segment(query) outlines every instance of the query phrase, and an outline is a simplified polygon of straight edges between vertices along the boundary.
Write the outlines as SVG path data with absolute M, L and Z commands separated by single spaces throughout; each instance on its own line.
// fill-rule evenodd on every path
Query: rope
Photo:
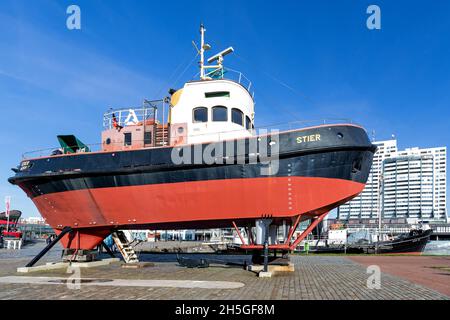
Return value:
M 171 85 L 170 84 L 172 79 L 177 73 L 181 67 L 185 64 L 185 59 L 178 65 L 172 73 L 170 77 L 168 78 L 166 82 L 164 82 L 160 89 L 157 92 L 155 96 L 155 97 L 159 97 L 166 86 L 166 88 Z M 193 62 L 197 58 L 198 54 L 197 52 L 197 54 L 194 58 L 188 65 L 189 66 L 183 70 L 183 71 L 179 76 L 174 82 L 174 84 L 176 84 L 181 76 L 187 71 L 187 68 L 191 66 Z
M 306 100 L 313 105 L 317 105 L 317 103 L 310 97 L 296 89 L 272 75 L 265 71 L 263 71 L 259 68 L 256 68 L 256 70 L 265 76 L 282 86 L 299 96 Z M 252 65 L 250 61 L 247 59 L 238 54 L 234 53 L 234 54 L 237 58 L 250 65 Z
M 174 82 L 175 86 L 177 84 L 180 79 L 186 72 L 196 59 L 199 54 L 197 53 L 196 55 L 186 67 L 183 71 L 177 78 Z

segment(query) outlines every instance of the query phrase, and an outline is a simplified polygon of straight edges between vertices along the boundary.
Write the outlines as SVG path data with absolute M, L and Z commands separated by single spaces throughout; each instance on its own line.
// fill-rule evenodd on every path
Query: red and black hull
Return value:
M 262 218 L 269 217 L 276 223 L 302 215 L 304 219 L 322 214 L 351 199 L 363 190 L 370 170 L 375 149 L 362 128 L 351 125 L 331 125 L 290 131 L 264 137 L 247 138 L 242 140 L 241 148 L 231 142 L 221 142 L 214 144 L 227 154 L 236 155 L 210 165 L 205 159 L 194 159 L 194 145 L 190 159 L 182 152 L 186 159 L 193 160 L 175 164 L 173 160 L 174 148 L 168 147 L 130 151 L 90 153 L 56 156 L 31 160 L 27 169 L 18 172 L 9 181 L 20 186 L 33 201 L 42 215 L 51 226 L 58 230 L 68 226 L 78 231 L 72 239 L 66 238 L 62 243 L 68 248 L 89 249 L 95 246 L 114 229 L 121 228 L 170 229 L 230 227 L 231 221 L 243 226 Z M 196 146 L 204 151 L 208 144 Z M 261 152 L 266 146 L 269 151 L 268 155 Z M 223 155 L 212 153 L 216 160 Z M 256 153 L 251 147 L 258 144 Z M 317 137 L 311 139 L 300 137 Z

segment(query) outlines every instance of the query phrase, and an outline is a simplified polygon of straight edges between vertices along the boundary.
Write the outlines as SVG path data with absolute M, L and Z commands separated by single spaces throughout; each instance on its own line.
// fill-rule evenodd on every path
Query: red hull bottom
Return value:
M 48 194 L 32 198 L 45 220 L 59 233 L 62 228 L 68 226 L 73 228 L 74 232 L 63 237 L 62 243 L 65 248 L 78 249 L 92 249 L 115 229 L 158 229 L 193 228 L 198 229 L 215 227 L 220 227 L 229 222 L 227 227 L 231 227 L 234 220 L 239 226 L 239 221 L 251 221 L 267 217 L 277 220 L 289 220 L 300 215 L 306 218 L 318 216 L 348 201 L 363 190 L 364 184 L 347 180 L 324 178 L 298 177 L 269 177 L 265 178 L 255 178 L 202 181 L 107 188 L 88 189 Z

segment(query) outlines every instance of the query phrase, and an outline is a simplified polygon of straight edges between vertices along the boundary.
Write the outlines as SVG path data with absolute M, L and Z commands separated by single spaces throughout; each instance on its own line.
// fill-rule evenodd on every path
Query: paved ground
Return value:
M 349 258 L 356 262 L 367 266 L 372 265 L 378 265 L 383 272 L 391 274 L 413 282 L 433 289 L 450 297 L 450 256 L 438 256 L 434 257 L 430 256 L 353 256 Z
M 280 274 L 268 279 L 257 278 L 255 274 L 237 267 L 214 266 L 206 269 L 188 269 L 177 266 L 175 255 L 171 254 L 142 255 L 143 260 L 155 262 L 155 266 L 139 269 L 122 269 L 120 263 L 92 269 L 81 269 L 81 277 L 93 279 L 155 280 L 224 281 L 244 284 L 233 289 L 218 289 L 166 287 L 154 286 L 146 287 L 81 285 L 79 289 L 71 289 L 65 284 L 0 284 L 0 299 L 133 299 L 203 299 L 207 300 L 216 299 L 343 299 L 449 299 L 449 297 L 434 290 L 393 275 L 382 273 L 381 278 L 381 289 L 367 289 L 367 280 L 369 276 L 366 266 L 341 256 L 291 256 L 291 260 L 295 265 L 295 273 Z M 14 272 L 18 266 L 23 266 L 29 261 L 29 257 L 5 257 L 4 252 L 0 252 L 0 277 L 13 276 L 69 277 L 65 269 L 21 275 Z M 46 259 L 39 263 L 40 265 L 49 260 L 55 260 L 59 252 L 55 248 Z M 229 259 L 236 261 L 250 257 L 234 256 Z

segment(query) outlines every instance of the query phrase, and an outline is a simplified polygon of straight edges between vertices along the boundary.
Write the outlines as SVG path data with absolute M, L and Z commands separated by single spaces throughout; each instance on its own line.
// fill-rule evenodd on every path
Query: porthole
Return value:
M 105 142 L 107 145 L 111 144 L 111 139 L 109 138 L 107 138 Z
M 338 132 L 340 133 L 337 133 L 337 137 L 340 139 L 342 139 L 344 137 L 342 133 Z

